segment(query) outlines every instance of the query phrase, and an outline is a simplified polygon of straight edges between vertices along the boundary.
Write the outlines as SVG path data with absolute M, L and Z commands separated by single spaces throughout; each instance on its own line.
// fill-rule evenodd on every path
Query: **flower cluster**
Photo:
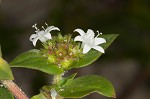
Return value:
M 81 49 L 79 43 L 75 43 L 71 37 L 71 35 L 68 35 L 62 36 L 59 32 L 58 36 L 53 36 L 53 39 L 46 41 L 48 42 L 43 43 L 44 49 L 42 49 L 42 52 L 44 56 L 48 58 L 49 62 L 57 64 L 60 68 L 65 68 L 65 69 L 73 63 L 73 61 L 75 61 L 82 57 L 83 56 L 82 49 L 82 47 Z
M 104 49 L 100 46 L 99 45 L 103 43 L 106 43 L 106 40 L 103 38 L 99 37 L 99 35 L 102 34 L 98 32 L 98 34 L 96 37 L 94 31 L 90 29 L 88 29 L 86 33 L 81 29 L 75 29 L 74 32 L 77 32 L 81 35 L 76 36 L 73 40 L 71 37 L 71 35 L 67 35 L 63 36 L 59 33 L 58 32 L 58 36 L 54 36 L 52 37 L 50 32 L 53 30 L 57 30 L 60 31 L 59 28 L 58 28 L 54 26 L 48 26 L 46 23 L 47 27 L 46 30 L 42 25 L 43 30 L 39 30 L 36 26 L 36 24 L 32 26 L 32 27 L 36 29 L 36 34 L 32 34 L 30 37 L 30 41 L 32 41 L 33 45 L 36 46 L 36 42 L 39 40 L 43 43 L 44 49 L 41 50 L 43 54 L 43 56 L 48 57 L 46 58 L 50 61 L 49 62 L 56 64 L 61 68 L 66 68 L 69 66 L 75 61 L 84 56 L 84 54 L 88 53 L 92 48 L 102 53 L 104 53 Z M 83 42 L 80 44 L 79 42 L 75 42 L 78 41 Z

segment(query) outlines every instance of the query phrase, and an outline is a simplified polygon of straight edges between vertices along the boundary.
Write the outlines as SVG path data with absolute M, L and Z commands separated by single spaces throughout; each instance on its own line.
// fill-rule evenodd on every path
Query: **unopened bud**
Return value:
M 72 60 L 68 59 L 64 59 L 61 63 L 61 67 L 65 69 L 69 67 L 73 62 Z
M 56 61 L 56 57 L 53 55 L 48 55 L 48 61 L 51 63 L 55 63 Z

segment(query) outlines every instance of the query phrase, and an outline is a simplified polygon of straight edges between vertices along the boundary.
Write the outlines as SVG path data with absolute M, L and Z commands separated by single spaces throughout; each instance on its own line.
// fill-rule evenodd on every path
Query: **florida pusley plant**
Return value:
M 32 34 L 29 39 L 33 44 L 35 47 L 38 40 L 42 42 L 42 48 L 38 49 L 33 49 L 23 53 L 18 56 L 13 60 L 9 63 L 8 63 L 2 58 L 2 54 L 0 52 L 0 81 L 2 85 L 1 84 L 0 91 L 0 99 L 14 99 L 14 95 L 17 99 L 29 99 L 21 89 L 13 82 L 14 78 L 12 73 L 11 68 L 16 67 L 20 67 L 38 70 L 48 74 L 50 74 L 54 76 L 52 82 L 52 84 L 43 86 L 40 90 L 39 94 L 31 97 L 30 99 L 53 99 L 76 98 L 81 98 L 90 94 L 91 93 L 96 92 L 107 97 L 111 97 L 116 98 L 115 91 L 112 84 L 107 80 L 103 77 L 96 75 L 88 75 L 80 77 L 76 77 L 77 72 L 66 77 L 64 75 L 66 72 L 72 69 L 77 68 L 88 66 L 95 61 L 104 53 L 105 53 L 106 48 L 113 42 L 118 35 L 119 34 L 108 34 L 104 35 L 98 31 L 94 32 L 93 30 L 89 29 L 86 32 L 81 29 L 75 29 L 73 33 L 80 34 L 74 38 L 73 38 L 71 34 L 67 35 L 62 35 L 59 28 L 54 26 L 47 26 L 45 29 L 42 25 L 42 30 L 38 29 L 36 25 L 36 24 L 31 27 L 35 28 L 35 34 Z M 52 36 L 52 32 L 50 32 L 56 30 L 54 31 L 57 32 L 56 36 Z

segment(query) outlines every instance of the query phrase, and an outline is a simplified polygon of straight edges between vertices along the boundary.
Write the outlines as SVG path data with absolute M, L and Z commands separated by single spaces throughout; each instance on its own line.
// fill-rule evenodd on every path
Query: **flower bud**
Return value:
M 74 61 L 75 61 L 82 57 L 84 54 L 82 53 L 82 49 L 78 43 L 73 41 L 73 38 L 72 40 L 71 35 L 68 35 L 62 36 L 59 32 L 58 36 L 51 37 L 54 39 L 49 40 L 43 44 L 44 48 L 45 49 L 41 50 L 43 52 L 43 56 L 47 57 L 48 61 L 51 63 L 57 64 L 60 67 L 64 69 L 68 69 L 70 65 L 71 66 L 73 62 Z
M 53 55 L 48 55 L 48 61 L 51 63 L 55 63 L 56 61 L 56 57 Z
M 64 59 L 61 63 L 61 67 L 65 69 L 66 69 L 74 62 L 72 60 L 65 58 L 67 59 Z

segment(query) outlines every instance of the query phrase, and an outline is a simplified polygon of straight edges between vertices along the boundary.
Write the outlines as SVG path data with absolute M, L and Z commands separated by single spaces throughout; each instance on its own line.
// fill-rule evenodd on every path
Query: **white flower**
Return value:
M 78 32 L 80 35 L 81 36 L 76 36 L 74 39 L 74 41 L 81 41 L 83 46 L 83 53 L 85 54 L 86 53 L 92 48 L 103 53 L 105 52 L 103 48 L 100 46 L 98 46 L 99 44 L 106 43 L 106 40 L 104 38 L 100 38 L 100 36 L 98 39 L 99 34 L 95 37 L 94 38 L 95 35 L 93 30 L 89 29 L 88 29 L 86 33 L 81 29 L 75 29 L 74 32 Z
M 50 31 L 55 30 L 61 31 L 59 29 L 59 28 L 52 26 L 48 26 L 46 23 L 47 27 L 45 30 L 43 26 L 42 25 L 43 30 L 40 31 L 36 26 L 37 24 L 33 25 L 32 27 L 36 29 L 35 33 L 36 31 L 36 34 L 32 34 L 30 37 L 30 41 L 32 41 L 34 46 L 36 46 L 36 44 L 37 40 L 41 40 L 39 41 L 44 42 L 50 39 L 52 39 L 50 32 Z

